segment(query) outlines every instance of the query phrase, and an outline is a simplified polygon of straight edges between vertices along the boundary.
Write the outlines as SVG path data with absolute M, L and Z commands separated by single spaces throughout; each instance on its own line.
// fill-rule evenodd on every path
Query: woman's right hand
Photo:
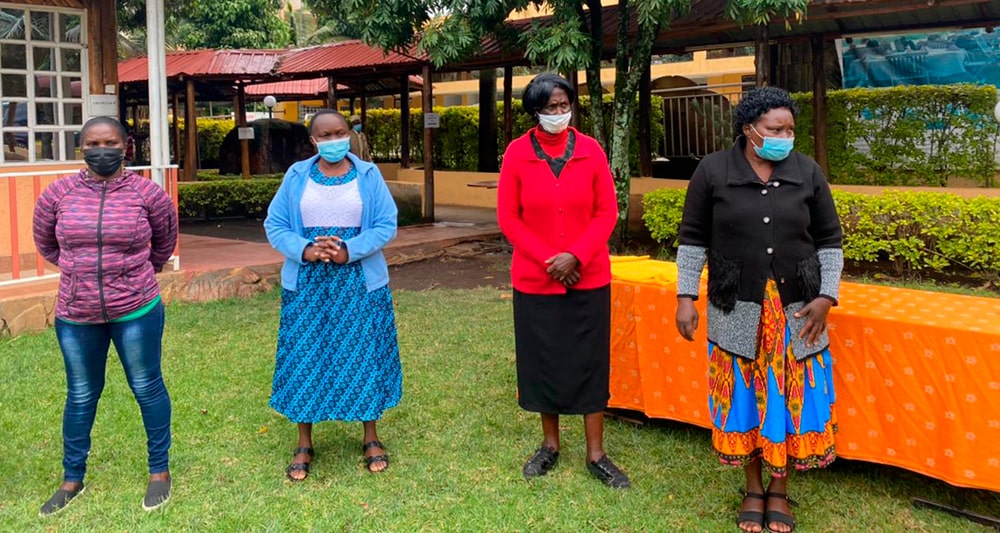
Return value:
M 303 252 L 302 257 L 303 261 L 308 262 L 317 262 L 321 261 L 329 263 L 332 257 L 324 245 L 310 243 L 312 244 L 307 245 Z
M 699 313 L 695 307 L 692 299 L 688 297 L 679 297 L 675 319 L 677 330 L 687 341 L 694 341 L 694 334 L 697 329 L 699 320 Z

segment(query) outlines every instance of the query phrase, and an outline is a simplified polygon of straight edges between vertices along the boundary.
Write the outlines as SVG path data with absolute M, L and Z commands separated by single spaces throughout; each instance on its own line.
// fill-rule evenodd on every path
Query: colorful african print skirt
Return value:
M 300 266 L 296 291 L 283 290 L 275 367 L 270 406 L 295 423 L 313 423 L 328 420 L 351 421 L 377 421 L 384 411 L 398 404 L 402 394 L 402 374 L 391 293 L 388 284 L 369 293 L 360 261 L 342 265 L 318 262 Z M 319 235 L 337 235 L 346 239 L 357 235 L 359 228 L 306 228 L 306 238 L 313 238 Z
M 775 477 L 785 476 L 790 466 L 798 470 L 825 467 L 835 459 L 834 436 L 836 429 L 832 361 L 829 349 L 800 361 L 795 358 L 791 350 L 791 333 L 775 282 L 771 279 L 766 287 L 757 339 L 758 352 L 756 359 L 751 360 L 729 354 L 713 343 L 709 342 L 709 401 L 713 447 L 721 462 L 726 465 L 743 466 L 759 457 Z

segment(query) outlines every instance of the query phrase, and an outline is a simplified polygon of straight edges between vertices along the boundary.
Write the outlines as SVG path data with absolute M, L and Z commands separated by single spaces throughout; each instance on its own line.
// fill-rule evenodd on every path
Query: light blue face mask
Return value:
M 362 130 L 362 124 L 356 124 L 354 125 L 353 126 L 353 130 L 356 132 L 360 133 Z
M 327 141 L 317 142 L 316 145 L 319 155 L 325 160 L 330 163 L 336 163 L 344 159 L 350 148 L 350 138 L 344 138 Z
M 763 159 L 776 162 L 786 159 L 790 154 L 794 146 L 794 137 L 777 137 L 763 136 L 751 125 L 751 129 L 763 138 L 763 146 L 757 146 L 748 136 L 748 139 L 752 144 L 757 155 Z

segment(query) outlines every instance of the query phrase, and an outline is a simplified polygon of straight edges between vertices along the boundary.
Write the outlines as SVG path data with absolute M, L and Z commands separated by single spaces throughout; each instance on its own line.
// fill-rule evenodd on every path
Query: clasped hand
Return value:
M 568 287 L 572 286 L 579 281 L 581 276 L 578 269 L 579 263 L 578 259 L 572 254 L 568 252 L 564 252 L 551 257 L 544 262 L 547 266 L 546 272 L 553 278 Z
M 311 245 L 306 248 L 303 254 L 303 260 L 311 262 L 323 262 L 328 263 L 332 261 L 337 264 L 343 264 L 347 263 L 349 256 L 347 248 L 342 245 L 343 241 L 340 237 L 332 236 L 317 236 Z

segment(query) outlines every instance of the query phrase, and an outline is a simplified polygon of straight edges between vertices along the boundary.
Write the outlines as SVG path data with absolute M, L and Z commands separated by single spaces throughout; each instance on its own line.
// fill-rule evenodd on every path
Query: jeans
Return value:
M 82 481 L 86 471 L 86 462 L 91 446 L 91 430 L 96 416 L 97 406 L 105 384 L 105 374 L 109 345 L 113 342 L 121 361 L 130 387 L 140 407 L 147 438 L 149 473 L 168 471 L 168 452 L 171 442 L 171 404 L 161 373 L 161 342 L 164 325 L 164 308 L 161 302 L 143 316 L 126 322 L 79 325 L 56 320 L 55 331 L 64 358 L 67 382 L 67 396 L 63 418 L 64 480 L 72 482 Z

